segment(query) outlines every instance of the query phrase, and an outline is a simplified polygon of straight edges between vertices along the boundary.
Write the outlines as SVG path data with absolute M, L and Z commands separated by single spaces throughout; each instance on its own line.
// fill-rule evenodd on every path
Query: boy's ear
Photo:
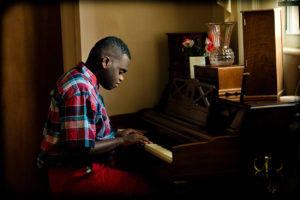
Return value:
M 105 69 L 109 68 L 112 62 L 109 56 L 105 56 L 102 60 L 102 65 L 103 69 Z

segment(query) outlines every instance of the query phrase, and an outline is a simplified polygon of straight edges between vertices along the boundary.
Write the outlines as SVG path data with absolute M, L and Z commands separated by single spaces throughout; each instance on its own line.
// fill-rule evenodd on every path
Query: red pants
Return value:
M 90 168 L 85 167 L 79 168 L 74 167 L 70 166 L 66 167 L 59 167 L 50 169 L 48 173 L 51 192 L 56 195 L 99 195 L 123 195 L 127 196 L 140 195 L 145 195 L 149 194 L 152 190 L 149 184 L 141 177 L 137 175 L 118 169 L 117 169 L 105 164 L 99 164 L 93 163 Z

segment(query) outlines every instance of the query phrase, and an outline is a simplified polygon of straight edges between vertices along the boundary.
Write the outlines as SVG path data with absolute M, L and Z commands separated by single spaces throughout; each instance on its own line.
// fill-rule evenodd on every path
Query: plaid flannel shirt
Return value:
M 55 89 L 51 93 L 51 101 L 47 120 L 44 127 L 42 144 L 41 145 L 41 152 L 37 159 L 37 163 L 38 167 L 42 167 L 46 165 L 60 165 L 62 161 L 63 151 L 67 148 L 93 148 L 95 144 L 95 141 L 99 141 L 114 138 L 114 133 L 112 130 L 108 116 L 101 96 L 98 91 L 99 89 L 95 75 L 81 62 L 75 67 L 58 79 Z

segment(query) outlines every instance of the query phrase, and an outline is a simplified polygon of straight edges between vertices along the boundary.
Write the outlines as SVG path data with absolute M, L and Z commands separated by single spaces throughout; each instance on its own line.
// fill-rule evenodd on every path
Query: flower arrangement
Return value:
M 187 38 L 182 42 L 183 47 L 182 50 L 184 52 L 189 56 L 208 56 L 210 52 L 211 52 L 213 48 L 212 37 L 210 36 L 208 36 L 205 41 L 205 48 L 203 49 L 196 45 L 195 44 L 194 40 Z
M 189 57 L 192 56 L 204 56 L 205 50 L 200 48 L 199 46 L 195 45 L 194 40 L 187 38 L 183 41 L 182 45 L 183 45 L 182 51 L 188 55 Z

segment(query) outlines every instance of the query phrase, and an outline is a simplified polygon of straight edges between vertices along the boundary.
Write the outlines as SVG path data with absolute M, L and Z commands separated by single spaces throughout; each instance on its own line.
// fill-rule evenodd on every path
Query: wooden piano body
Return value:
M 155 143 L 169 151 L 172 155 L 171 159 L 162 159 L 157 155 L 147 152 L 143 148 L 134 146 L 128 149 L 129 153 L 124 153 L 121 157 L 129 168 L 144 173 L 154 174 L 173 182 L 180 182 L 199 181 L 205 184 L 209 182 L 213 185 L 225 181 L 220 187 L 225 187 L 227 182 L 231 180 L 236 180 L 236 185 L 249 189 L 257 185 L 253 164 L 254 160 L 263 160 L 265 156 L 272 156 L 273 160 L 278 159 L 284 162 L 290 148 L 288 143 L 289 137 L 288 127 L 296 111 L 297 102 L 285 103 L 275 101 L 269 102 L 262 102 L 254 101 L 242 103 L 215 96 L 215 87 L 192 79 L 175 79 L 168 86 L 158 105 L 151 109 L 145 109 L 135 114 L 119 116 L 118 119 L 111 117 L 112 125 L 118 128 L 126 128 L 131 127 L 148 131 L 146 135 Z
M 172 156 L 171 160 L 164 160 L 140 150 L 133 148 L 131 154 L 135 154 L 133 159 L 127 158 L 125 162 L 131 163 L 139 168 L 152 168 L 150 170 L 173 181 L 196 180 L 200 178 L 207 178 L 238 175 L 240 170 L 240 140 L 239 133 L 240 125 L 247 111 L 247 106 L 241 105 L 237 103 L 223 100 L 214 101 L 215 90 L 214 86 L 203 83 L 193 79 L 188 80 L 184 79 L 174 79 L 167 87 L 165 92 L 160 102 L 155 108 L 149 109 L 145 109 L 137 113 L 133 120 L 132 127 L 144 130 L 148 130 L 146 136 L 155 143 L 167 149 L 171 152 Z M 119 122 L 123 120 L 114 121 L 112 117 L 113 126 L 118 124 L 118 128 L 124 128 L 128 127 L 128 118 L 121 123 Z M 218 112 L 214 112 L 214 103 L 218 103 Z

